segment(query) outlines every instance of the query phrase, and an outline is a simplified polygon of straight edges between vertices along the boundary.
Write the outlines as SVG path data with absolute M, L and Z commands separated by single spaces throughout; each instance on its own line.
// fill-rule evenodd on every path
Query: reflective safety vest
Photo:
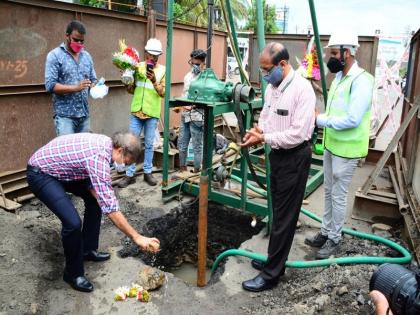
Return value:
M 151 117 L 160 118 L 161 108 L 161 98 L 155 89 L 152 82 L 146 77 L 146 66 L 145 62 L 141 62 L 138 67 L 135 76 L 135 86 L 134 95 L 131 104 L 131 112 L 134 113 L 141 111 L 145 114 Z M 165 66 L 157 64 L 153 70 L 156 78 L 156 82 L 160 82 L 165 75 Z
M 357 127 L 348 129 L 338 130 L 331 128 L 324 128 L 324 147 L 334 155 L 346 158 L 361 158 L 366 156 L 368 152 L 370 125 L 370 106 L 369 110 L 364 114 L 361 122 Z M 374 80 L 373 76 L 361 68 L 360 71 L 353 76 L 346 76 L 339 82 L 336 78 L 332 83 L 329 91 L 327 108 L 326 112 L 328 116 L 342 117 L 347 115 L 348 109 L 350 105 L 352 84 L 354 80 L 363 75 L 368 77 L 372 84 Z

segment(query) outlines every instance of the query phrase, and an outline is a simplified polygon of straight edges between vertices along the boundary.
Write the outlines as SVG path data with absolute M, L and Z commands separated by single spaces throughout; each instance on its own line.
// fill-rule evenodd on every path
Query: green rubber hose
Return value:
M 381 243 L 401 253 L 402 257 L 384 257 L 364 256 L 342 257 L 324 259 L 320 260 L 306 261 L 287 261 L 285 266 L 289 268 L 302 268 L 325 267 L 334 264 L 340 265 L 351 264 L 380 264 L 384 263 L 405 264 L 410 262 L 412 258 L 410 252 L 400 245 L 387 239 L 372 234 L 361 232 L 346 228 L 342 231 L 346 234 Z M 214 273 L 221 261 L 226 257 L 234 255 L 242 256 L 261 261 L 266 263 L 267 257 L 260 254 L 238 249 L 231 249 L 224 252 L 217 257 L 212 267 L 211 273 Z M 301 212 L 315 221 L 322 222 L 321 218 L 309 211 L 301 207 Z
M 262 196 L 267 197 L 267 192 L 263 189 L 256 187 L 252 185 L 248 182 L 247 183 L 247 187 L 251 190 L 261 195 Z M 230 177 L 232 179 L 242 184 L 242 179 L 239 177 L 235 175 L 231 174 Z

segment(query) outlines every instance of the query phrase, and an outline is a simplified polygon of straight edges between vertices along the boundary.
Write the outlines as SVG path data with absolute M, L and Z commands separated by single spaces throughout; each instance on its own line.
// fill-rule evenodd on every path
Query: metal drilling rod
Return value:
M 168 4 L 167 15 L 168 19 L 167 24 L 167 36 L 166 59 L 166 66 L 165 85 L 167 90 L 165 94 L 164 103 L 164 137 L 163 150 L 164 154 L 163 159 L 163 177 L 162 186 L 165 187 L 168 185 L 169 156 L 169 117 L 170 113 L 169 108 L 171 77 L 172 50 L 173 32 L 173 8 L 174 0 L 168 0 Z

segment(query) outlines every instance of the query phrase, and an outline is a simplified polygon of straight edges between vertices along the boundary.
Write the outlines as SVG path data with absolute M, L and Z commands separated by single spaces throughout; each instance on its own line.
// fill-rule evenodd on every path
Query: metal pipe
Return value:
M 398 204 L 401 215 L 403 215 L 407 214 L 408 209 L 408 205 L 404 203 L 404 201 L 401 195 L 398 183 L 396 179 L 395 174 L 391 166 L 388 166 L 388 168 L 390 175 L 391 179 L 397 199 Z
M 167 19 L 168 17 L 167 26 L 167 36 L 166 59 L 166 65 L 165 84 L 166 88 L 164 102 L 164 128 L 163 159 L 163 175 L 162 186 L 165 187 L 168 185 L 169 156 L 169 118 L 170 114 L 169 107 L 170 92 L 171 82 L 171 74 L 172 52 L 173 30 L 173 12 L 174 0 L 168 0 Z
M 261 52 L 265 46 L 265 35 L 264 26 L 263 7 L 262 0 L 256 0 L 256 5 L 257 25 L 257 39 L 259 52 L 261 53 Z M 260 79 L 260 83 L 262 94 L 263 101 L 264 103 L 264 98 L 266 86 L 266 82 L 265 81 L 261 79 L 261 74 L 259 74 Z
M 240 70 L 241 83 L 244 83 L 245 79 L 245 76 L 243 72 L 243 65 L 242 58 L 240 54 L 239 47 L 237 39 L 237 35 L 235 26 L 233 18 L 233 14 L 230 2 L 230 0 L 225 0 L 228 18 L 230 28 L 232 36 L 228 36 L 231 40 L 232 48 L 235 52 L 235 56 L 236 58 L 241 71 Z
M 267 206 L 269 219 L 269 223 L 267 231 L 268 233 L 271 231 L 272 217 L 273 217 L 272 210 L 272 203 L 271 188 L 270 175 L 271 173 L 269 157 L 270 152 L 270 148 L 266 143 L 264 146 L 265 162 L 266 174 L 267 174 L 266 178 L 267 196 Z M 264 26 L 263 9 L 262 0 L 256 0 L 257 29 L 257 40 L 260 54 L 265 46 L 265 37 Z M 259 74 L 260 79 L 260 83 L 262 94 L 262 100 L 264 104 L 264 98 L 266 86 L 266 82 L 261 78 L 261 74 Z
M 202 167 L 200 179 L 199 194 L 198 232 L 198 251 L 197 274 L 197 286 L 202 287 L 206 285 L 206 264 L 207 258 L 206 254 L 207 238 L 207 218 L 208 206 L 209 184 L 210 181 L 208 171 L 211 166 L 212 160 L 212 147 L 208 140 L 213 133 L 209 131 L 210 123 L 210 119 L 213 119 L 209 112 L 209 107 L 205 106 L 204 109 L 204 118 L 203 137 L 204 141 L 203 152 Z
M 327 95 L 328 97 L 327 90 L 326 79 L 323 58 L 323 53 L 321 45 L 320 36 L 319 34 L 317 21 L 315 8 L 313 0 L 308 0 L 310 9 L 313 29 L 314 30 L 315 40 L 316 46 L 320 69 L 321 80 L 325 107 L 326 109 L 327 103 Z
M 213 30 L 212 23 L 213 25 L 213 21 L 214 7 L 213 9 L 214 4 L 214 0 L 208 0 L 208 22 L 207 41 L 207 49 L 206 66 L 207 68 L 211 68 L 211 58 L 212 42 Z
M 207 221 L 208 199 L 208 195 L 209 181 L 208 176 L 201 176 L 200 179 L 199 205 L 198 222 L 198 258 L 197 281 L 197 286 L 202 287 L 206 285 L 206 267 L 207 257 L 206 253 L 207 241 Z
M 405 199 L 406 201 L 405 190 L 404 192 L 403 181 L 403 177 L 401 169 L 401 165 L 398 152 L 394 152 L 395 164 L 397 179 L 401 195 L 404 201 Z M 398 148 L 397 149 L 398 151 Z

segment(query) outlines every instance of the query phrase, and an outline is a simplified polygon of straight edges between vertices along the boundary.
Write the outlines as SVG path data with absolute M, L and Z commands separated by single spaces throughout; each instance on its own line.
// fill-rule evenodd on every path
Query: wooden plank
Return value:
M 22 205 L 16 202 L 6 198 L 0 198 L 0 207 L 1 207 L 7 210 L 15 210 L 21 207 Z
M 367 194 L 368 191 L 379 175 L 396 146 L 397 146 L 399 141 L 409 125 L 413 117 L 416 116 L 418 110 L 420 106 L 420 97 L 416 99 L 416 103 L 410 110 L 389 144 L 385 151 L 382 155 L 376 166 L 361 189 L 363 194 Z
M 397 197 L 395 193 L 386 192 L 377 190 L 369 190 L 368 193 L 368 195 L 373 195 L 381 197 L 383 197 L 397 200 Z

